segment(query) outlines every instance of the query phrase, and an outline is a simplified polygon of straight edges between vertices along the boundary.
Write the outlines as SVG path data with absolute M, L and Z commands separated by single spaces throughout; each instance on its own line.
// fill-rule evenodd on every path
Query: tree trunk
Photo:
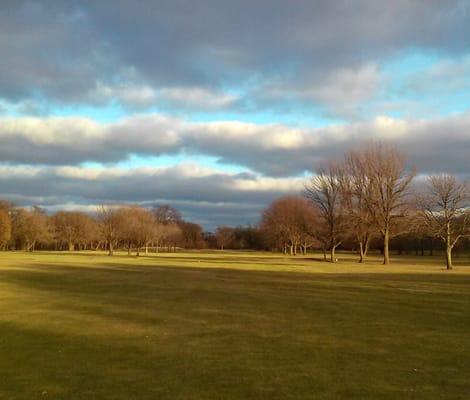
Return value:
M 111 241 L 109 243 L 109 248 L 108 255 L 111 256 L 112 256 L 114 251 L 113 250 L 113 245 Z
M 145 256 L 148 256 L 149 252 L 148 244 L 146 244 L 145 249 Z
M 370 245 L 370 237 L 368 236 L 365 241 L 364 246 L 364 253 L 363 251 L 364 260 L 367 256 Z
M 335 247 L 333 245 L 330 250 L 330 261 L 333 263 L 337 262 L 336 261 L 335 251 Z
M 388 265 L 390 263 L 389 250 L 389 232 L 387 228 L 383 237 L 383 263 L 384 265 Z
M 69 242 L 68 245 L 68 250 L 70 251 L 74 251 L 74 247 L 75 247 L 73 242 Z
M 445 239 L 446 251 L 446 266 L 447 270 L 451 270 L 452 268 L 452 254 L 451 233 L 451 226 L 449 221 L 447 221 L 446 226 L 446 235 Z
M 447 270 L 451 270 L 453 269 L 452 260 L 452 247 L 447 244 L 446 247 L 446 268 Z
M 364 247 L 362 242 L 363 241 L 359 242 L 359 263 L 363 263 L 364 261 Z
M 367 256 L 367 254 L 369 246 L 370 239 L 369 235 L 366 235 L 365 239 L 362 241 L 363 240 L 359 240 L 359 263 L 364 263 L 365 259 Z

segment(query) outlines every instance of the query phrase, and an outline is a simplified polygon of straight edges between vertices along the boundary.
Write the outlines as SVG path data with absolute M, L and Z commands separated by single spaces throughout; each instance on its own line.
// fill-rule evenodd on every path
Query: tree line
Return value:
M 357 150 L 348 151 L 342 158 L 327 161 L 318 166 L 316 173 L 305 186 L 304 196 L 289 196 L 276 200 L 263 213 L 261 225 L 274 246 L 295 255 L 299 251 L 305 253 L 309 247 L 318 247 L 329 253 L 331 262 L 336 262 L 336 249 L 349 242 L 358 253 L 360 263 L 364 261 L 373 242 L 382 250 L 384 264 L 390 264 L 390 243 L 393 238 L 435 238 L 443 242 L 447 268 L 452 269 L 452 252 L 459 242 L 470 236 L 470 191 L 468 183 L 460 180 L 455 176 L 448 174 L 433 175 L 412 184 L 416 176 L 416 169 L 408 167 L 404 155 L 393 146 L 382 143 L 374 143 Z
M 399 253 L 414 247 L 417 254 L 427 248 L 431 254 L 440 241 L 445 254 L 447 268 L 452 268 L 452 251 L 460 244 L 467 247 L 470 234 L 470 191 L 468 183 L 448 174 L 433 175 L 423 179 L 416 179 L 416 169 L 408 167 L 403 154 L 391 145 L 375 143 L 356 150 L 347 151 L 341 158 L 327 161 L 319 165 L 311 179 L 306 183 L 304 193 L 278 198 L 263 211 L 258 226 L 219 226 L 215 232 L 204 232 L 200 225 L 183 220 L 179 211 L 167 204 L 146 208 L 137 205 L 101 206 L 94 214 L 72 211 L 60 211 L 50 216 L 38 206 L 28 209 L 15 206 L 5 201 L 0 201 L 0 249 L 11 249 L 31 251 L 38 249 L 69 250 L 107 250 L 111 256 L 117 248 L 137 255 L 161 251 L 174 251 L 178 248 L 193 249 L 209 248 L 228 249 L 275 250 L 291 255 L 306 254 L 311 249 L 322 249 L 325 260 L 328 252 L 330 262 L 337 262 L 336 249 L 357 251 L 359 262 L 364 262 L 371 248 L 381 250 L 384 264 L 390 263 L 390 242 Z
M 134 253 L 138 255 L 152 251 L 174 251 L 175 247 L 194 248 L 201 248 L 205 245 L 203 230 L 200 225 L 183 220 L 180 213 L 174 208 L 168 205 L 161 205 L 148 209 L 136 205 L 114 206 L 101 206 L 94 215 L 75 211 L 61 211 L 49 216 L 44 210 L 38 207 L 33 207 L 29 209 L 18 207 L 5 201 L 0 201 L 0 248 L 4 250 L 11 249 L 30 251 L 37 249 L 62 250 L 107 250 L 111 256 L 116 249 L 125 249 L 129 254 Z

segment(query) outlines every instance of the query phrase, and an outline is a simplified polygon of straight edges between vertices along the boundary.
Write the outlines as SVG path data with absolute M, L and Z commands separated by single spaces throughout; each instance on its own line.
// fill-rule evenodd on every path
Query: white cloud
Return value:
M 157 115 L 143 115 L 126 118 L 112 123 L 100 123 L 86 118 L 46 118 L 20 117 L 0 118 L 0 159 L 6 162 L 28 164 L 43 164 L 71 166 L 88 161 L 108 164 L 126 160 L 132 155 L 152 156 L 181 154 L 211 156 L 223 163 L 238 165 L 268 175 L 290 175 L 313 169 L 319 160 L 339 155 L 349 148 L 371 140 L 386 140 L 397 144 L 407 151 L 420 169 L 428 170 L 468 172 L 468 155 L 470 151 L 470 113 L 450 117 L 427 120 L 400 119 L 380 116 L 370 121 L 336 125 L 322 128 L 297 128 L 279 124 L 256 124 L 237 121 L 194 122 Z M 184 173 L 189 174 L 199 173 L 200 169 L 190 168 Z
M 357 66 L 335 67 L 321 73 L 313 69 L 310 73 L 306 72 L 300 77 L 296 74 L 282 75 L 260 85 L 247 95 L 247 101 L 251 99 L 257 104 L 264 104 L 264 106 L 279 104 L 285 104 L 285 108 L 289 108 L 289 104 L 306 105 L 320 107 L 325 109 L 329 115 L 351 118 L 356 118 L 361 115 L 361 107 L 363 103 L 371 99 L 377 94 L 382 82 L 382 76 L 376 63 L 368 62 Z
M 177 110 L 199 110 L 204 111 L 225 109 L 236 103 L 238 99 L 236 96 L 230 94 L 208 89 L 201 87 L 183 87 L 185 86 L 175 87 L 155 88 L 147 84 L 139 84 L 128 82 L 115 85 L 106 84 L 102 82 L 98 82 L 95 87 L 89 91 L 88 97 L 91 102 L 100 104 L 107 103 L 114 101 L 130 108 L 143 109 L 158 105 L 163 108 L 169 108 Z
M 176 87 L 160 89 L 156 92 L 156 96 L 159 102 L 164 105 L 179 107 L 187 109 L 204 110 L 214 110 L 227 108 L 232 105 L 238 100 L 236 96 L 225 93 L 221 93 L 199 87 Z
M 340 68 L 331 72 L 326 78 L 324 82 L 314 82 L 311 87 L 306 89 L 304 93 L 306 96 L 333 107 L 337 105 L 355 105 L 365 100 L 370 98 L 375 94 L 380 82 L 380 76 L 377 64 L 369 63 L 356 68 Z

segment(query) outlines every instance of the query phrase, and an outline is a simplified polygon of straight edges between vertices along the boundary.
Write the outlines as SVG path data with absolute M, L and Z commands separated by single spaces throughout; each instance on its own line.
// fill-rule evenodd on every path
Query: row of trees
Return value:
M 382 251 L 384 264 L 390 263 L 390 243 L 392 239 L 398 251 L 409 248 L 409 242 L 418 243 L 423 253 L 426 240 L 431 243 L 431 252 L 436 238 L 444 244 L 447 268 L 452 268 L 452 251 L 463 238 L 470 237 L 470 190 L 468 184 L 451 175 L 445 174 L 414 180 L 417 172 L 407 166 L 405 157 L 395 147 L 378 143 L 357 150 L 349 151 L 341 158 L 321 164 L 306 186 L 302 196 L 287 196 L 277 199 L 263 212 L 259 226 L 231 227 L 220 225 L 214 233 L 204 233 L 201 226 L 183 220 L 180 213 L 170 205 L 158 206 L 149 209 L 138 206 L 100 206 L 95 215 L 62 211 L 50 216 L 39 208 L 26 209 L 16 207 L 6 202 L 0 202 L 0 249 L 14 248 L 33 251 L 37 246 L 62 250 L 107 249 L 111 256 L 117 247 L 137 254 L 165 248 L 169 251 L 178 247 L 188 248 L 251 249 L 276 249 L 292 255 L 306 254 L 309 248 L 322 249 L 325 255 L 329 252 L 331 261 L 336 263 L 336 250 L 341 247 L 357 249 L 360 263 L 364 261 L 372 245 Z
M 372 240 L 381 239 L 384 265 L 390 263 L 389 245 L 391 238 L 412 233 L 416 236 L 426 236 L 440 238 L 445 246 L 447 268 L 452 269 L 452 251 L 461 238 L 470 237 L 470 192 L 468 184 L 449 174 L 431 176 L 411 186 L 416 173 L 413 168 L 407 168 L 405 157 L 395 147 L 378 143 L 359 150 L 350 151 L 341 159 L 328 161 L 318 167 L 315 175 L 306 186 L 303 197 L 288 196 L 276 201 L 263 213 L 262 226 L 274 246 L 294 254 L 300 249 L 304 253 L 308 247 L 317 246 L 329 251 L 331 261 L 336 262 L 335 250 L 347 241 L 354 241 L 359 254 L 359 261 L 364 262 Z
M 147 254 L 151 248 L 155 251 L 164 248 L 169 251 L 178 246 L 189 248 L 198 248 L 203 247 L 204 243 L 202 226 L 197 225 L 183 220 L 179 212 L 170 206 L 159 206 L 149 209 L 134 205 L 117 207 L 103 206 L 98 209 L 96 215 L 90 215 L 80 212 L 60 211 L 49 217 L 42 209 L 35 207 L 31 209 L 18 208 L 6 202 L 0 202 L 0 249 L 12 248 L 32 251 L 39 245 L 43 248 L 52 248 L 58 250 L 64 250 L 107 249 L 111 256 L 116 248 L 126 249 L 130 255 L 134 250 L 138 256 L 142 250 Z

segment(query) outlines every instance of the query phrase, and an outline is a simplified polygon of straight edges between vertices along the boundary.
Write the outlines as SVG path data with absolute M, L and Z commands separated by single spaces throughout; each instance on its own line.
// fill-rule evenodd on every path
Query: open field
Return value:
M 206 253 L 164 254 L 138 258 L 120 255 L 111 258 L 99 253 L 0 253 L 0 399 L 342 399 L 468 399 L 470 391 L 470 258 L 455 258 L 455 271 L 443 271 L 443 259 L 420 257 L 396 258 L 391 266 L 383 267 L 377 259 L 363 266 L 346 257 L 337 266 L 308 257 L 291 258 L 261 253 Z

